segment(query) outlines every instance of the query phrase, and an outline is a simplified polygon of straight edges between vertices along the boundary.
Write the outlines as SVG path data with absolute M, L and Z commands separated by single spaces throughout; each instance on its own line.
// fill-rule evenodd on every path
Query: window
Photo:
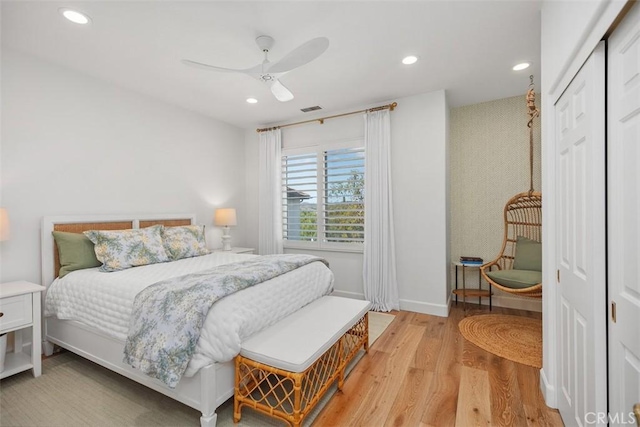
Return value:
M 312 247 L 320 249 L 344 249 L 361 250 L 364 239 L 364 149 L 361 141 L 345 144 L 329 149 L 318 148 L 285 151 L 282 158 L 283 208 L 283 237 L 286 247 Z

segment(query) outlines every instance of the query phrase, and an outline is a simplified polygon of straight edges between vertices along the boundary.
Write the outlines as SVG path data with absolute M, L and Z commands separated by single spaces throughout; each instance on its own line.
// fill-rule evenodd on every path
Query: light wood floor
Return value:
M 393 322 L 346 379 L 343 392 L 337 392 L 313 423 L 313 427 L 356 426 L 406 426 L 410 427 L 443 426 L 563 426 L 559 412 L 546 406 L 539 388 L 539 370 L 513 362 L 484 351 L 463 338 L 456 325 L 465 315 L 460 302 L 447 318 L 408 312 L 398 312 Z M 494 307 L 493 312 L 540 318 L 540 313 L 498 308 Z M 467 304 L 466 316 L 489 312 L 487 306 L 479 309 L 477 305 Z

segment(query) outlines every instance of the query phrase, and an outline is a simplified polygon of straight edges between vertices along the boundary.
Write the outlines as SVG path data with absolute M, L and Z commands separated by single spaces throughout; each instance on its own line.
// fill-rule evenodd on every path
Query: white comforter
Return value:
M 228 296 L 215 303 L 208 314 L 194 355 L 186 371 L 185 376 L 192 376 L 200 369 L 213 361 L 222 362 L 230 360 L 239 353 L 242 341 L 265 327 L 274 323 L 314 300 L 332 291 L 333 273 L 321 262 L 315 262 L 263 283 Z M 45 306 L 45 316 L 55 316 L 61 319 L 77 320 L 124 342 L 127 335 L 130 316 L 134 298 L 142 289 L 161 280 L 191 273 L 223 264 L 245 260 L 253 255 L 246 255 L 215 252 L 209 255 L 165 263 L 156 264 L 108 273 L 99 272 L 97 268 L 76 271 L 54 281 L 47 290 Z

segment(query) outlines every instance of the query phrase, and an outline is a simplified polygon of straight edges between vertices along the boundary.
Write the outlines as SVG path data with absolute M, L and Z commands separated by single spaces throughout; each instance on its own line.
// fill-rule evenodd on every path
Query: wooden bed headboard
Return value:
M 195 224 L 196 218 L 194 214 L 161 214 L 155 215 L 81 216 L 68 216 L 44 217 L 42 223 L 41 254 L 42 282 L 43 286 L 49 286 L 57 276 L 60 266 L 57 247 L 52 235 L 52 231 L 79 233 L 90 230 L 118 230 L 144 228 L 156 225 L 164 225 L 168 227 Z

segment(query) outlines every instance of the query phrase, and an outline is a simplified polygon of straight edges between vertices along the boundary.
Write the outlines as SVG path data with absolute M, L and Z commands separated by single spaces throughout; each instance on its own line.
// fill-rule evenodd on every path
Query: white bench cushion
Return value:
M 254 361 L 291 372 L 303 372 L 319 358 L 367 313 L 371 305 L 370 301 L 365 301 L 332 296 L 325 296 L 313 302 L 271 326 L 255 334 L 242 343 L 241 355 Z

